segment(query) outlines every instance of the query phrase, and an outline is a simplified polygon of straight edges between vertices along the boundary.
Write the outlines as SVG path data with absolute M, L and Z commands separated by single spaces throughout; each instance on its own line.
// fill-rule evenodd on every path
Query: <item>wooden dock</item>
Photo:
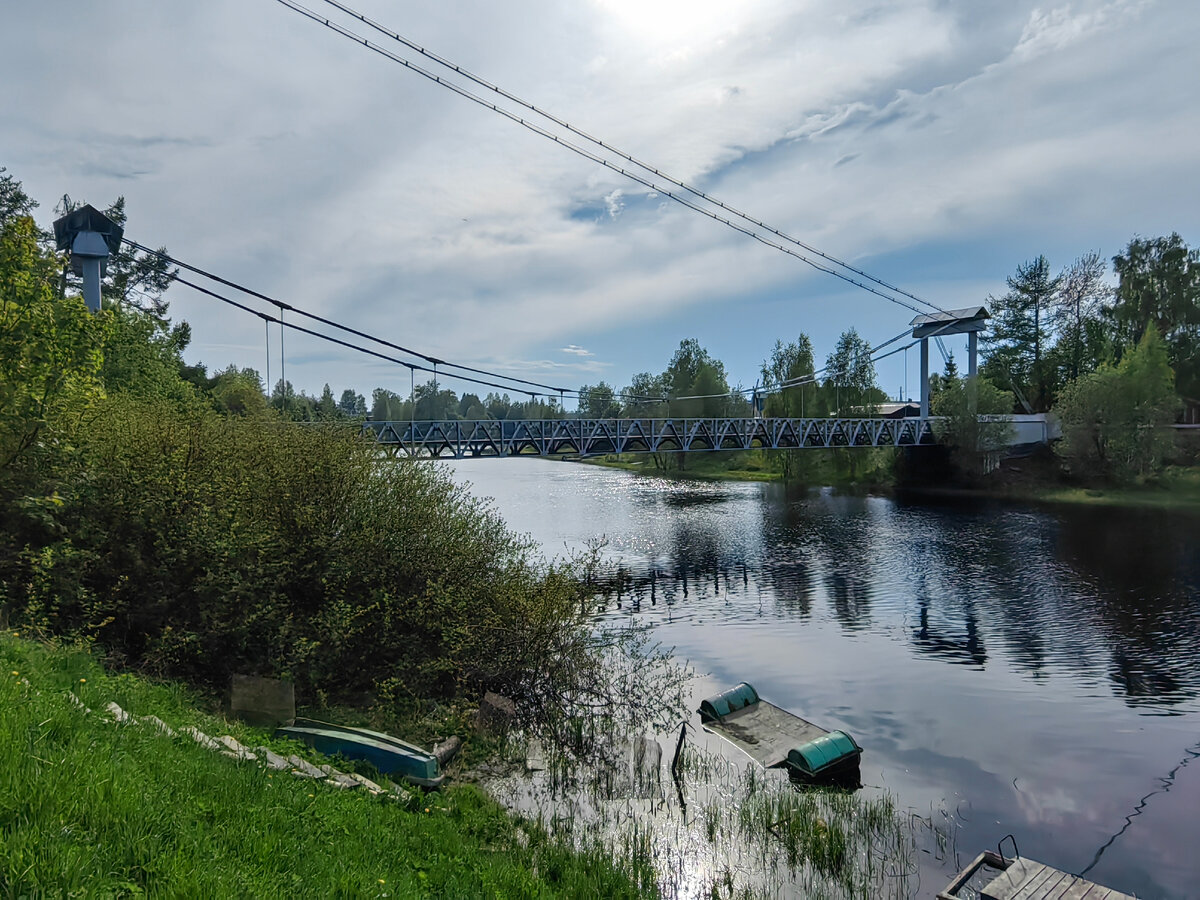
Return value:
M 956 900 L 963 896 L 977 896 L 983 900 L 1134 900 L 1133 896 L 1102 886 L 1035 861 L 1019 857 L 1008 859 L 986 851 L 975 859 L 971 865 L 964 869 L 946 889 L 938 893 L 937 900 Z M 981 887 L 972 889 L 978 894 L 962 895 L 958 892 L 985 869 L 997 870 L 999 874 Z

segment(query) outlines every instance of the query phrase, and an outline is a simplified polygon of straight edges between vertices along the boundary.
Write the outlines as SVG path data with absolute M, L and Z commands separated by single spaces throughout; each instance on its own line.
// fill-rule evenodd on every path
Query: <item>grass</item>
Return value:
M 916 895 L 915 866 L 917 835 L 890 795 L 795 787 L 779 770 L 764 771 L 753 764 L 733 761 L 688 741 L 681 755 L 678 787 L 670 780 L 670 746 L 665 747 L 661 779 L 646 785 L 623 765 L 609 773 L 561 764 L 547 747 L 544 771 L 494 784 L 493 789 L 510 795 L 509 803 L 539 816 L 553 833 L 607 845 L 612 853 L 654 872 L 653 879 L 666 897 L 752 898 L 786 896 L 863 900 Z
M 85 651 L 41 645 L 6 632 L 0 642 L 0 896 L 197 896 L 526 897 L 583 896 L 632 897 L 653 895 L 654 884 L 597 849 L 573 847 L 528 822 L 515 819 L 470 785 L 426 795 L 414 790 L 395 800 L 344 791 L 210 753 L 187 738 L 166 738 L 143 726 L 115 724 L 82 712 L 63 695 L 69 690 L 95 710 L 112 700 L 137 716 L 154 714 L 175 728 L 192 723 L 211 735 L 231 734 L 250 746 L 270 741 L 265 733 L 202 712 L 203 699 L 176 685 L 155 683 L 127 674 L 109 674 Z
M 1032 491 L 1032 497 L 1045 502 L 1095 506 L 1139 508 L 1200 513 L 1200 467 L 1169 467 L 1159 476 L 1129 486 L 1093 488 L 1071 487 L 1049 487 Z
M 573 462 L 581 462 L 585 464 L 671 478 L 704 480 L 775 481 L 781 480 L 781 474 L 765 468 L 762 463 L 751 460 L 701 459 L 707 454 L 693 454 L 686 469 L 658 469 L 649 454 L 609 454 L 604 456 L 579 459 L 568 458 Z
M 782 481 L 783 477 L 772 451 L 753 450 L 749 451 L 696 452 L 688 454 L 685 470 L 656 468 L 651 454 L 611 454 L 579 460 L 568 458 L 572 461 L 677 479 L 771 482 Z M 806 484 L 856 488 L 880 488 L 889 486 L 892 480 L 890 472 L 891 450 L 858 448 L 850 452 L 861 455 L 860 470 L 854 478 L 837 466 L 826 451 L 816 450 L 804 451 L 811 454 L 804 479 Z

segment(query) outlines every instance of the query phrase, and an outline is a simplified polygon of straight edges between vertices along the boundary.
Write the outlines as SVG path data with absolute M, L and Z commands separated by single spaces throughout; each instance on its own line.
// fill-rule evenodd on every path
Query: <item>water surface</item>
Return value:
M 626 587 L 609 616 L 635 616 L 703 674 L 701 693 L 749 680 L 762 696 L 826 727 L 848 729 L 865 749 L 861 776 L 868 789 L 886 788 L 917 815 L 947 815 L 956 829 L 951 849 L 925 866 L 948 873 L 1010 832 L 1026 855 L 1141 897 L 1195 897 L 1200 865 L 1200 519 L 1098 509 L 1043 510 L 995 504 L 933 506 L 822 492 L 790 493 L 778 485 L 673 481 L 574 464 L 535 459 L 456 462 L 455 475 L 489 498 L 514 530 L 530 534 L 550 557 L 582 548 L 598 537 L 606 538 L 605 556 L 626 570 Z

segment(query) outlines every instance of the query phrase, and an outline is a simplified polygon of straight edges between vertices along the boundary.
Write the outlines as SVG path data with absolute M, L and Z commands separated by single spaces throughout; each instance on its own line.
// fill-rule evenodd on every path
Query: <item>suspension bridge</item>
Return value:
M 968 377 L 977 375 L 977 339 L 990 315 L 983 306 L 948 310 L 818 249 L 655 167 L 406 39 L 334 0 L 326 1 L 405 50 L 388 49 L 289 0 L 279 0 L 285 7 L 434 83 L 668 199 L 820 271 L 917 314 L 910 323 L 912 342 L 880 355 L 880 350 L 909 335 L 907 330 L 879 345 L 870 356 L 872 362 L 920 344 L 920 401 L 912 416 L 908 407 L 899 418 L 863 415 L 803 418 L 724 417 L 712 418 L 571 418 L 518 420 L 366 421 L 362 431 L 390 453 L 411 457 L 452 458 L 645 453 L 893 447 L 916 447 L 938 443 L 942 428 L 930 410 L 929 342 L 932 337 L 945 355 L 941 338 L 962 333 L 968 337 Z M 109 256 L 121 252 L 123 245 L 163 266 L 164 277 L 261 319 L 265 326 L 268 382 L 270 388 L 270 331 L 278 324 L 281 383 L 286 385 L 284 334 L 289 329 L 408 369 L 415 404 L 415 372 L 432 373 L 435 389 L 439 377 L 537 396 L 584 396 L 582 391 L 436 358 L 359 329 L 310 312 L 126 238 L 122 226 L 88 205 L 71 211 L 54 223 L 57 248 L 71 254 L 71 266 L 83 279 L 85 301 L 94 312 L 101 308 L 100 284 Z M 1007 437 L 986 450 L 1045 442 L 1056 436 L 1044 416 L 1005 417 Z M 815 383 L 824 369 L 763 387 L 763 394 Z M 423 62 L 447 70 L 439 76 L 400 53 L 418 54 Z M 760 394 L 758 386 L 715 396 L 755 395 L 755 411 Z M 230 288 L 245 295 L 240 302 L 220 293 L 216 288 Z M 208 287 L 180 276 L 181 269 L 210 282 Z M 257 300 L 275 307 L 274 315 L 253 306 Z M 641 398 L 636 400 L 707 399 L 687 397 Z M 339 337 L 317 329 L 318 325 L 343 333 Z M 347 337 L 370 342 L 383 350 L 361 345 Z
M 888 447 L 911 447 L 938 443 L 941 419 L 931 417 L 883 418 L 808 418 L 804 419 L 731 417 L 727 418 L 593 419 L 394 421 L 365 423 L 362 430 L 390 454 L 407 457 L 456 458 L 536 456 L 590 456 L 627 453 L 708 452 L 727 450 L 781 450 Z M 997 452 L 1042 443 L 1058 435 L 1045 415 L 984 417 L 1007 426 L 1007 435 Z

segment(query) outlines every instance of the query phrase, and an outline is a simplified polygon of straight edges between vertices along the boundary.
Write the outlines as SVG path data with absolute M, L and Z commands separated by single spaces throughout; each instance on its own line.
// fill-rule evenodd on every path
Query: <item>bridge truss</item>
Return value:
M 588 456 L 617 453 L 695 452 L 761 449 L 826 449 L 838 447 L 888 447 L 935 443 L 930 419 L 838 418 L 670 418 L 662 419 L 615 419 L 392 421 L 364 423 L 363 430 L 393 454 L 417 457 L 450 458 L 568 455 Z

